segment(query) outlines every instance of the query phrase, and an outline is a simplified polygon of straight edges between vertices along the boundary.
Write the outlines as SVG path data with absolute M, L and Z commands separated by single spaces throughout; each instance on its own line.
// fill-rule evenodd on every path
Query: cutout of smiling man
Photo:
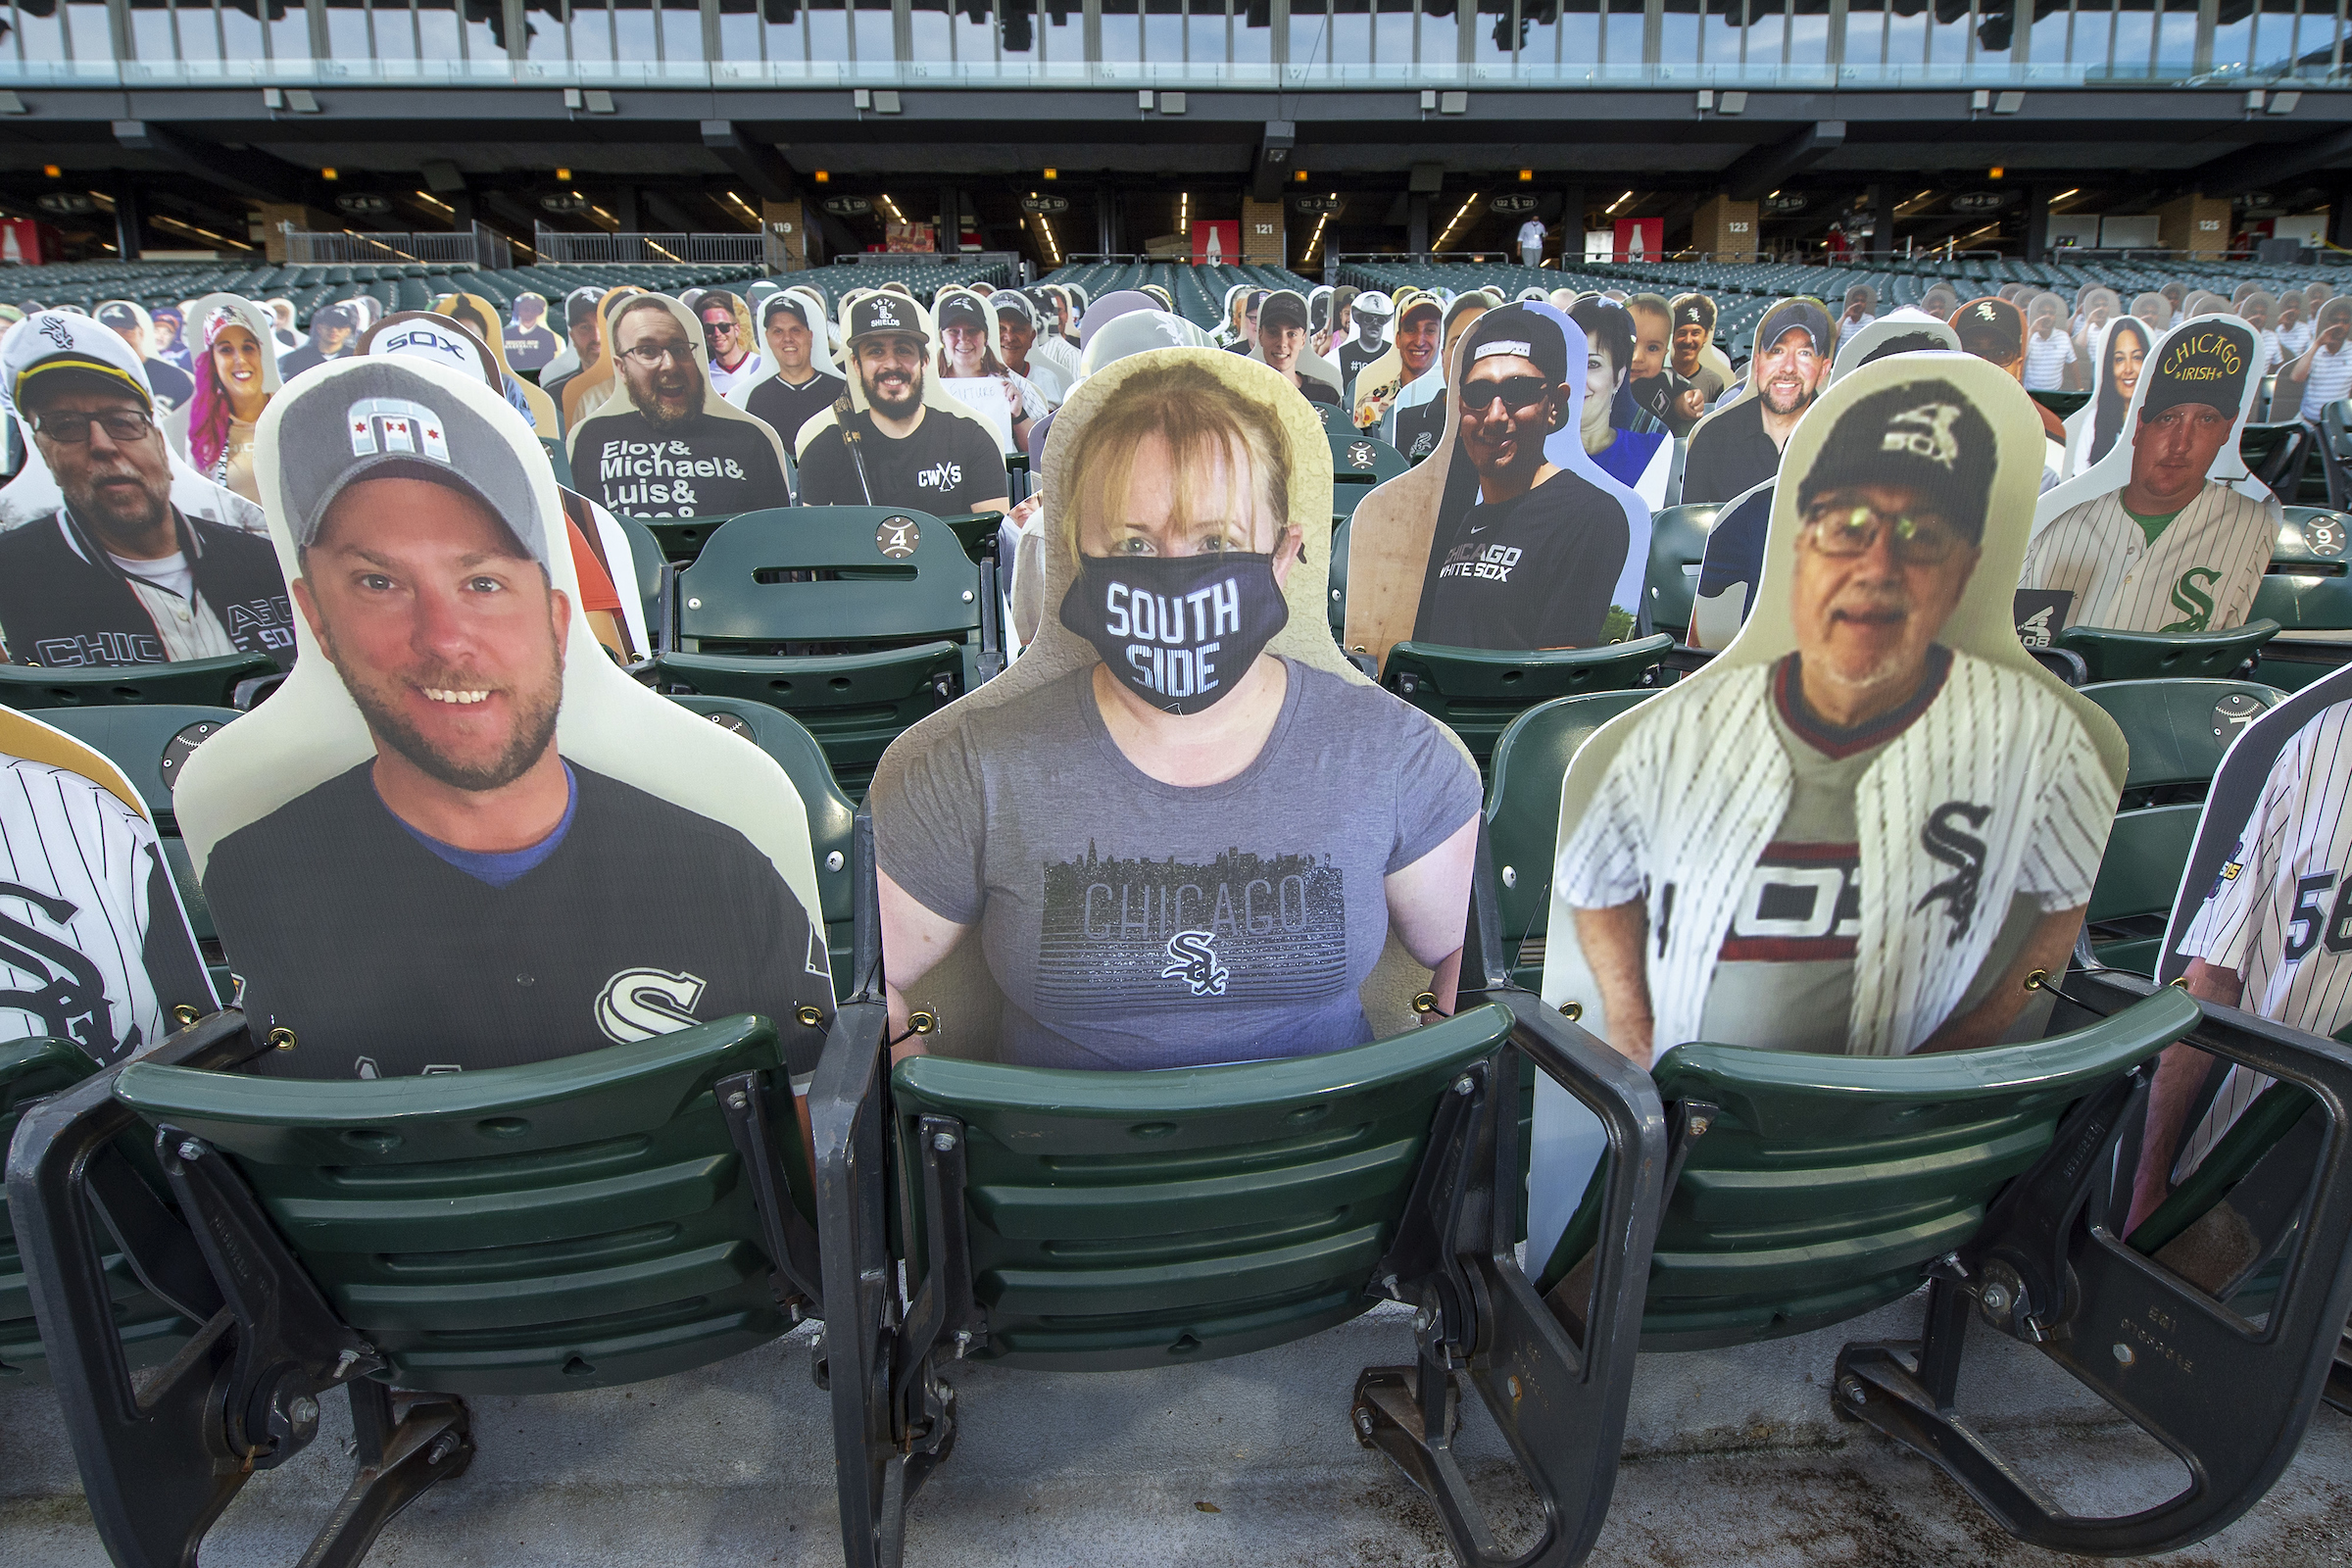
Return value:
M 1004 457 L 986 426 L 974 419 L 925 406 L 926 364 L 932 344 L 916 307 L 905 297 L 882 291 L 851 307 L 848 348 L 868 407 L 854 412 L 837 405 L 837 423 L 808 434 L 800 458 L 804 505 L 864 505 L 911 508 L 939 516 L 1010 509 Z
M 2059 590 L 2073 595 L 2062 623 L 2175 635 L 2243 625 L 2268 567 L 2280 519 L 2276 500 L 2256 499 L 2209 476 L 2218 456 L 2231 448 L 2257 345 L 2252 331 L 2236 321 L 2208 319 L 2189 323 L 2160 342 L 2130 442 L 2128 480 L 2121 487 L 2076 505 L 2052 519 L 2029 546 L 2021 570 L 2020 589 Z
M 698 355 L 700 326 L 674 301 L 651 294 L 623 304 L 613 318 L 612 339 L 622 394 L 573 431 L 570 448 L 576 486 L 617 515 L 643 517 L 718 517 L 791 504 L 791 495 L 773 436 L 762 423 L 721 403 Z
M 1682 504 L 1727 502 L 1775 477 L 1788 439 L 1826 383 L 1836 342 L 1835 329 L 1824 308 L 1810 299 L 1788 299 L 1774 306 L 1758 328 L 1750 373 L 1753 391 L 1701 421 L 1690 434 L 1681 497 Z
M 811 946 L 808 919 L 767 858 L 737 829 L 564 758 L 557 741 L 573 607 L 549 568 L 564 521 L 524 462 L 522 425 L 510 436 L 419 369 L 391 359 L 297 387 L 277 433 L 288 525 L 299 564 L 294 600 L 372 737 L 375 755 L 222 838 L 210 854 L 203 884 L 257 1029 L 291 1028 L 303 1049 L 267 1052 L 257 1067 L 283 1076 L 386 1076 L 517 1064 L 634 1040 L 744 1011 L 787 1017 Z

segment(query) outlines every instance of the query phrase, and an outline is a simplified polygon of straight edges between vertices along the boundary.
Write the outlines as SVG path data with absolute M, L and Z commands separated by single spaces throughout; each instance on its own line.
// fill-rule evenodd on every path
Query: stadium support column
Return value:
M 1696 250 L 1712 254 L 1718 260 L 1748 262 L 1758 260 L 1759 205 L 1756 201 L 1740 201 L 1720 191 L 1701 202 L 1693 212 L 1691 245 Z
M 1409 196 L 1407 203 L 1407 252 L 1417 256 L 1427 252 L 1430 245 L 1430 200 L 1428 195 L 1416 193 Z
M 2227 248 L 2230 234 L 2231 205 L 2228 197 L 2210 197 L 2200 193 L 2181 196 L 2155 209 L 2159 223 L 2159 243 L 2167 250 L 2218 258 Z
M 1118 250 L 1117 188 L 1106 182 L 1097 186 L 1096 205 L 1098 233 L 1096 251 L 1103 255 L 1115 254 Z
M 618 230 L 625 233 L 642 232 L 639 212 L 638 192 L 633 185 L 623 184 L 615 193 L 613 210 Z
M 1882 182 L 1869 186 L 1869 200 L 1873 215 L 1873 229 L 1869 251 L 1875 257 L 1887 257 L 1892 251 L 1894 203 L 1886 185 Z
M 1560 265 L 1564 268 L 1580 262 L 1584 254 L 1587 202 L 1585 184 L 1578 182 L 1564 185 L 1561 189 L 1561 210 L 1557 225 L 1559 233 Z
M 2334 189 L 2328 213 L 2327 235 L 2329 244 L 2352 249 L 2352 182 Z
M 935 242 L 936 252 L 945 255 L 960 254 L 960 237 L 962 229 L 962 197 L 959 189 L 952 186 L 943 186 L 938 197 L 939 226 Z
M 1243 262 L 1248 265 L 1281 268 L 1287 266 L 1285 238 L 1284 206 L 1280 200 L 1264 201 L 1246 197 L 1242 204 Z
M 772 272 L 801 270 L 810 266 L 808 235 L 801 201 L 762 200 L 761 215 L 764 250 Z
M 113 191 L 114 211 L 117 232 L 118 259 L 124 262 L 139 261 L 142 245 L 143 224 L 139 193 L 135 184 L 127 176 L 117 180 Z
M 2024 259 L 2029 265 L 2042 263 L 2046 254 L 2049 212 L 2049 191 L 2047 186 L 2037 183 L 2027 186 L 2025 199 Z

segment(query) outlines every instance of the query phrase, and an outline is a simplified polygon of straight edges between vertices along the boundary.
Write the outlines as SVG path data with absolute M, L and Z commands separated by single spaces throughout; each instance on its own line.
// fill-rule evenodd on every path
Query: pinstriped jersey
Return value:
M 2024 558 L 2019 588 L 2072 591 L 2066 624 L 2158 633 L 2195 632 L 2243 625 L 2271 558 L 2281 516 L 2276 499 L 2251 499 L 2221 483 L 2210 481 L 2149 543 L 2139 522 L 2123 507 L 2121 489 L 2077 505 L 2050 521 L 2034 538 Z
M 2047 913 L 2086 903 L 2118 794 L 2082 722 L 2033 677 L 1955 650 L 1942 691 L 1888 743 L 1854 785 L 1854 974 L 1843 1047 L 1849 1054 L 1904 1055 L 1932 1036 L 1969 995 L 2016 897 L 2032 898 Z M 1725 945 L 1793 794 L 1791 762 L 1770 736 L 1771 667 L 1756 665 L 1671 689 L 1644 706 L 1556 859 L 1555 888 L 1570 907 L 1603 908 L 1642 899 L 1648 921 L 1645 970 L 1659 1046 L 1696 1039 Z M 1842 896 L 1832 909 L 1841 930 L 1850 916 Z
M 152 825 L 100 783 L 61 766 L 0 754 L 0 1040 L 54 1037 L 71 1040 L 103 1064 L 152 1045 L 176 1028 L 171 1009 L 181 1004 L 212 1012 L 213 994 L 180 908 Z
M 2329 1037 L 2352 1022 L 2352 701 L 2323 709 L 2281 749 L 2267 777 L 2261 799 L 2179 949 L 2184 955 L 2241 975 L 2243 1009 L 2311 1034 Z M 2272 1079 L 2234 1065 L 2212 1105 L 2183 1145 L 2178 1171 L 2192 1171 L 2213 1144 Z

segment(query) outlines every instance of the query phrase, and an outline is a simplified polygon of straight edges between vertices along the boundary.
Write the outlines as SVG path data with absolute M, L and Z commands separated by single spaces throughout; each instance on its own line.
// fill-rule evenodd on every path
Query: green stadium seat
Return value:
M 97 1064 L 71 1041 L 34 1037 L 0 1043 L 0 1149 L 13 1139 L 23 1114 L 34 1102 L 72 1087 L 99 1070 Z M 129 1366 L 140 1370 L 171 1358 L 186 1340 L 194 1325 L 144 1287 L 119 1251 L 102 1259 L 111 1320 Z M 30 1293 L 5 1198 L 0 1198 L 0 1388 L 45 1382 L 49 1371 L 31 1302 Z M 145 1181 L 150 1172 L 130 1179 Z
M 2067 628 L 2054 641 L 2054 645 L 2082 657 L 2091 682 L 2191 677 L 2215 679 L 2229 678 L 2246 664 L 2281 628 L 2276 620 L 2256 619 L 2241 626 L 2198 633 L 2142 633 L 2080 625 Z
M 1631 1302 L 1571 1336 L 1535 1297 L 1514 1256 L 1525 1063 L 1592 1108 L 1632 1172 L 1663 1160 L 1663 1132 L 1645 1076 L 1523 992 L 1493 1000 L 1473 992 L 1451 1019 L 1329 1055 L 1168 1072 L 1077 1072 L 920 1055 L 890 1068 L 884 1003 L 870 994 L 845 1005 L 836 1034 L 858 1045 L 827 1053 L 811 1092 L 828 1317 L 826 1381 L 833 1395 L 844 1554 L 851 1568 L 898 1562 L 905 1506 L 956 1443 L 956 1406 L 939 1374 L 958 1358 L 1059 1373 L 1189 1364 L 1288 1344 L 1393 1299 L 1416 1304 L 1417 1365 L 1367 1370 L 1358 1383 L 1355 1428 L 1436 1494 L 1457 1550 L 1487 1536 L 1451 1452 L 1458 1402 L 1476 1395 L 1504 1434 L 1542 1506 L 1543 1542 L 1523 1561 L 1576 1563 L 1592 1545 L 1613 1482 L 1630 1362 Z M 1609 1285 L 1641 1277 L 1656 1190 L 1649 1179 L 1600 1183 L 1603 1233 L 1624 1242 L 1600 1265 Z M 900 1225 L 873 1171 L 896 1167 L 908 1207 Z M 881 1301 L 903 1261 L 912 1306 L 903 1320 Z
M 558 485 L 567 489 L 573 488 L 573 473 L 564 443 L 561 439 L 553 437 L 540 437 L 540 443 L 547 454 Z
M 1467 649 L 1406 641 L 1394 645 L 1382 669 L 1382 684 L 1452 728 L 1484 769 L 1502 731 L 1521 713 L 1543 702 L 1578 693 L 1629 690 L 1655 680 L 1652 674 L 1673 639 L 1659 634 L 1589 649 L 1509 652 Z
M 2276 493 L 2283 504 L 2292 505 L 2306 499 L 2302 494 L 2314 446 L 2309 429 L 2296 418 L 2264 424 L 2248 423 L 2242 429 L 2239 453 L 2250 473 Z M 2328 505 L 2338 505 L 2326 494 L 2327 470 L 2323 462 L 2321 474 L 2322 494 L 2310 500 Z
M 822 748 L 813 736 L 790 715 L 766 704 L 730 698 L 687 695 L 671 699 L 753 742 L 781 765 L 790 778 L 807 811 L 836 996 L 849 997 L 858 987 L 851 969 L 851 951 L 854 878 L 851 867 L 854 811 L 852 804 L 835 783 Z
M 1335 488 L 1366 489 L 1405 472 L 1409 466 L 1401 453 L 1388 443 L 1373 437 L 1343 430 L 1327 431 L 1333 460 Z
M 2121 805 L 2126 808 L 2202 800 L 2226 750 L 2243 728 L 2284 697 L 2278 689 L 2252 682 L 2194 679 L 2119 681 L 2082 687 L 2082 692 L 2117 721 L 2129 745 L 2129 769 Z
M 205 1532 L 252 1472 L 287 1461 L 318 1435 L 320 1396 L 349 1394 L 357 1447 L 353 1485 L 312 1546 L 309 1561 L 355 1563 L 386 1521 L 423 1490 L 466 1469 L 474 1442 L 462 1396 L 552 1394 L 626 1384 L 710 1363 L 784 1334 L 820 1300 L 801 1137 L 771 1024 L 748 1015 L 532 1065 L 381 1081 L 278 1080 L 230 1070 L 266 1048 L 229 1009 L 27 1111 L 12 1155 L 10 1197 L 38 1321 L 97 1532 L 118 1563 L 194 1563 Z M 144 1277 L 207 1326 L 188 1350 L 130 1398 L 126 1354 L 105 1307 L 112 1283 L 81 1206 L 96 1198 Z M 127 1202 L 125 1148 L 156 1147 L 172 1201 Z M 396 1407 L 391 1388 L 430 1392 Z
M 2063 419 L 2077 412 L 2088 402 L 2090 395 L 2087 391 L 2032 390 L 2028 393 L 2032 399 Z
M 1348 516 L 1342 516 L 1337 523 L 1330 543 L 1331 559 L 1329 568 L 1329 618 L 1335 640 L 1345 644 L 1346 592 L 1351 522 Z M 1335 485 L 1335 506 L 1339 503 Z
M 2086 911 L 2086 941 L 2098 963 L 2143 976 L 2152 976 L 2164 934 L 2195 839 L 2201 804 L 2174 804 L 2117 811 Z
M 1669 634 L 1678 642 L 1686 641 L 1699 566 L 1703 561 L 1707 537 L 1724 507 L 1719 503 L 1669 507 L 1654 514 L 1645 581 L 1649 627 Z
M 661 546 L 664 558 L 681 567 L 693 564 L 709 539 L 730 519 L 724 515 L 690 519 L 664 518 L 647 519 L 646 524 Z
M 845 791 L 860 795 L 884 749 L 907 726 L 999 672 L 1004 662 L 994 562 L 974 565 L 950 528 L 923 514 L 879 508 L 808 507 L 766 511 L 735 518 L 713 536 L 694 564 L 677 573 L 674 650 L 659 656 L 659 677 L 669 690 L 761 701 L 789 711 L 817 737 Z M 887 527 L 896 543 L 909 519 L 911 554 L 887 557 L 878 542 Z
M 665 617 L 667 587 L 674 569 L 666 560 L 660 541 L 648 524 L 631 516 L 616 519 L 629 539 L 634 590 L 640 598 L 648 632 L 657 653 L 664 647 L 668 629 Z
M 0 704 L 24 711 L 86 707 L 147 704 L 231 707 L 241 682 L 277 675 L 279 667 L 266 656 L 241 654 L 169 663 L 61 668 L 0 664 Z
M 1654 694 L 1646 690 L 1622 690 L 1559 698 L 1528 710 L 1510 722 L 1494 745 L 1491 767 L 1492 781 L 1486 812 L 1487 829 L 1497 870 L 1496 904 L 1513 983 L 1533 993 L 1540 992 L 1548 918 L 1562 782 L 1573 755 L 1598 727 Z

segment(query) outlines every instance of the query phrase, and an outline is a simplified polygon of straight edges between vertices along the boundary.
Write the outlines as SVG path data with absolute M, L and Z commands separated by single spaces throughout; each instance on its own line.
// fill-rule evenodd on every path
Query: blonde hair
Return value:
M 1228 495 L 1205 495 L 1203 478 L 1222 458 L 1229 473 L 1254 483 L 1276 525 L 1276 547 L 1291 524 L 1292 454 L 1277 411 L 1229 385 L 1199 364 L 1183 363 L 1140 371 L 1127 377 L 1089 419 L 1069 460 L 1074 505 L 1057 509 L 1059 544 L 1076 557 L 1081 521 L 1090 509 L 1129 492 L 1137 451 L 1153 434 L 1168 442 L 1173 462 L 1172 514 L 1180 524 L 1226 514 Z

